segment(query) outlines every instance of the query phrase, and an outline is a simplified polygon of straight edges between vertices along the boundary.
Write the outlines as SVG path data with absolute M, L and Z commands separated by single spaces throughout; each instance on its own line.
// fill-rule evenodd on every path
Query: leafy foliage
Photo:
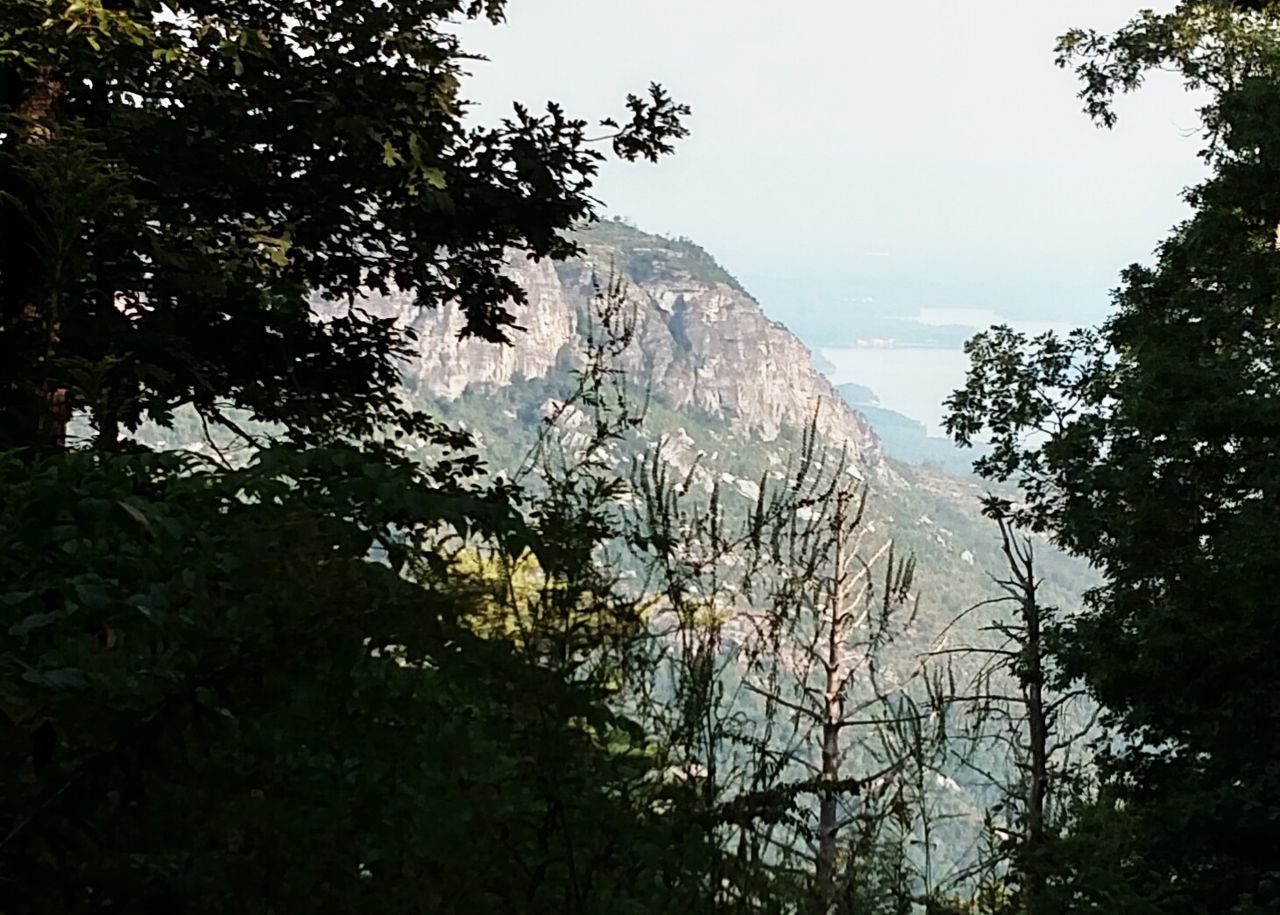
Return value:
M 1116 313 L 1097 331 L 1030 339 L 1002 327 L 979 336 L 969 345 L 973 364 L 966 386 L 951 401 L 950 429 L 962 443 L 989 432 L 994 452 L 981 462 L 985 474 L 1019 482 L 1024 500 L 1016 515 L 1100 567 L 1106 579 L 1058 647 L 1065 673 L 1082 677 L 1105 709 L 1119 739 L 1103 755 L 1104 792 L 1098 805 L 1123 812 L 1113 859 L 1143 905 L 1124 911 L 1265 912 L 1280 906 L 1269 849 L 1276 842 L 1278 754 L 1274 699 L 1280 680 L 1276 659 L 1275 575 L 1277 346 L 1275 307 L 1279 271 L 1276 120 L 1280 109 L 1275 11 L 1242 15 L 1223 3 L 1185 3 L 1166 17 L 1147 13 L 1110 39 L 1069 35 L 1067 46 L 1080 57 L 1090 108 L 1104 117 L 1111 94 L 1133 88 L 1153 65 L 1171 64 L 1192 83 L 1214 91 L 1206 112 L 1213 177 L 1187 194 L 1195 214 L 1161 246 L 1155 267 L 1129 267 L 1116 297 Z M 1095 900 L 1087 910 L 1116 910 Z
M 20 444 L 47 387 L 90 411 L 109 446 L 119 424 L 131 430 L 148 418 L 165 424 L 178 405 L 191 404 L 214 417 L 228 399 L 308 443 L 343 434 L 368 434 L 379 417 L 399 416 L 395 399 L 397 331 L 353 307 L 324 322 L 311 316 L 312 293 L 340 302 L 364 289 L 409 291 L 425 307 L 456 299 L 467 316 L 467 333 L 503 341 L 515 324 L 507 303 L 524 301 L 524 291 L 500 271 L 504 250 L 515 247 L 533 257 L 562 257 L 576 250 L 567 230 L 594 214 L 589 188 L 603 155 L 586 141 L 586 126 L 552 103 L 541 116 L 519 107 L 496 128 L 469 128 L 460 91 L 465 54 L 448 25 L 457 16 L 500 18 L 504 4 L 414 0 L 404 3 L 231 0 L 185 3 L 20 0 L 7 6 L 0 27 L 0 160 L 3 176 L 5 246 L 1 359 L 14 366 L 4 410 L 5 445 Z M 625 159 L 653 158 L 669 150 L 685 110 L 655 85 L 647 99 L 628 99 L 629 121 L 612 125 L 614 150 Z
M 672 861 L 640 734 L 605 711 L 595 695 L 521 659 L 502 643 L 479 641 L 463 623 L 475 605 L 449 581 L 423 589 L 367 556 L 382 525 L 437 524 L 443 499 L 453 498 L 458 514 L 495 533 L 513 520 L 499 504 L 429 492 L 407 472 L 371 473 L 369 464 L 315 451 L 300 459 L 271 454 L 236 474 L 193 473 L 179 457 L 100 458 L 82 454 L 32 467 L 8 459 L 4 466 L 5 593 L 4 709 L 12 725 L 4 741 L 6 839 L 2 881 L 24 911 L 137 910 L 242 911 L 245 906 L 288 911 L 544 911 L 607 911 L 615 893 L 633 902 L 664 886 L 657 868 Z M 351 478 L 335 481 L 331 468 L 348 462 Z
M 609 614 L 625 608 L 591 570 L 600 533 L 596 491 L 581 487 L 522 505 L 513 486 L 483 483 L 469 440 L 402 402 L 398 361 L 410 340 L 394 321 L 371 317 L 353 304 L 359 290 L 407 289 L 423 308 L 457 300 L 473 335 L 500 342 L 515 328 L 509 305 L 525 295 L 502 271 L 508 248 L 555 259 L 576 251 L 570 232 L 594 216 L 590 182 L 603 156 L 556 104 L 537 116 L 521 108 L 496 128 L 468 127 L 460 91 L 465 55 L 451 27 L 459 17 L 501 18 L 503 2 L 340 2 L 16 0 L 0 12 L 0 360 L 5 367 L 0 395 L 0 764 L 8 771 L 0 797 L 2 897 L 25 911 L 643 912 L 705 898 L 705 845 L 642 731 L 611 707 L 604 684 L 574 675 L 528 645 L 475 634 L 483 586 L 448 561 L 443 542 L 481 543 L 506 556 L 534 555 L 552 593 Z M 614 154 L 631 161 L 669 152 L 686 111 L 657 86 L 626 101 L 627 121 L 609 123 Z M 238 463 L 147 450 L 134 434 L 145 421 L 165 426 L 192 412 L 253 447 Z M 67 449 L 65 428 L 76 412 L 97 430 L 88 448 Z M 432 452 L 424 465 L 410 459 L 410 442 Z

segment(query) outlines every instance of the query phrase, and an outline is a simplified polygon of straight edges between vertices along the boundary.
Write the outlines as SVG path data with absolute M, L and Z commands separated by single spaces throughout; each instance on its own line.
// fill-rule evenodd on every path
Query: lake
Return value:
M 969 360 L 962 350 L 914 347 L 857 347 L 853 348 L 821 348 L 821 354 L 836 368 L 827 375 L 834 384 L 853 382 L 867 386 L 878 396 L 880 405 L 926 423 L 932 435 L 942 436 L 941 424 L 945 411 L 941 403 L 963 383 Z

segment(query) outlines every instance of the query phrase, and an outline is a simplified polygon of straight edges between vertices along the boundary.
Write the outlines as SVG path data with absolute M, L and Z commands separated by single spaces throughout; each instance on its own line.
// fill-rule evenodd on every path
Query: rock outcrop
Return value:
M 418 354 L 406 370 L 408 384 L 428 396 L 452 401 L 473 384 L 504 386 L 519 378 L 542 378 L 584 349 L 593 311 L 592 302 L 611 281 L 620 281 L 627 306 L 634 309 L 634 340 L 618 361 L 630 380 L 650 385 L 651 396 L 674 410 L 697 410 L 723 421 L 735 433 L 762 442 L 774 441 L 785 428 L 803 428 L 816 414 L 819 433 L 829 445 L 846 446 L 852 458 L 867 468 L 884 464 L 879 445 L 865 420 L 849 408 L 827 380 L 812 368 L 809 350 L 783 326 L 767 318 L 757 301 L 703 251 L 688 242 L 649 235 L 619 223 L 606 223 L 583 234 L 584 256 L 558 265 L 513 256 L 508 270 L 528 292 L 529 303 L 515 312 L 522 330 L 508 347 L 458 337 L 464 320 L 456 306 L 414 313 L 406 300 L 395 296 L 371 300 L 366 306 L 380 313 L 403 315 L 418 334 Z

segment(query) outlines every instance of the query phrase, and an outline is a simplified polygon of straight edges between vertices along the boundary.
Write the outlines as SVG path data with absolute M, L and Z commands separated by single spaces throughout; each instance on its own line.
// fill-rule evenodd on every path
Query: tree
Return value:
M 661 669 L 670 672 L 672 718 L 666 740 L 699 792 L 706 818 L 722 850 L 710 883 L 725 886 L 723 904 L 760 895 L 803 911 L 906 912 L 912 907 L 915 875 L 906 857 L 920 820 L 906 790 L 907 773 L 929 753 L 931 712 L 920 704 L 924 674 L 922 658 L 896 663 L 887 650 L 911 629 L 915 616 L 910 592 L 915 562 L 896 558 L 889 540 L 863 552 L 875 529 L 866 518 L 866 487 L 853 481 L 844 457 L 818 448 L 812 424 L 781 480 L 761 479 L 755 506 L 740 513 L 727 506 L 713 480 L 705 497 L 695 494 L 697 467 L 674 472 L 660 447 L 643 462 L 634 488 L 639 498 L 632 540 L 660 597 L 655 626 L 669 632 L 670 653 Z
M 1277 842 L 1279 774 L 1275 698 L 1279 684 L 1274 528 L 1277 521 L 1277 336 L 1274 312 L 1280 254 L 1277 250 L 1280 86 L 1275 77 L 1277 24 L 1269 6 L 1262 15 L 1237 13 L 1227 3 L 1184 3 L 1168 15 L 1144 14 L 1111 37 L 1075 31 L 1061 42 L 1062 61 L 1084 76 L 1087 110 L 1109 125 L 1113 95 L 1136 87 L 1151 67 L 1168 65 L 1211 94 L 1204 111 L 1212 176 L 1187 194 L 1194 215 L 1160 246 L 1156 265 L 1125 270 L 1113 316 L 1098 330 L 1031 338 L 996 327 L 970 341 L 971 368 L 965 387 L 952 397 L 949 430 L 964 444 L 988 433 L 995 452 L 977 463 L 985 475 L 1019 483 L 1027 505 L 1017 517 L 1100 567 L 1105 583 L 1088 595 L 1086 610 L 1067 627 L 1058 656 L 1067 675 L 1082 677 L 1116 736 L 1100 758 L 1105 797 L 1126 825 L 1115 853 L 1136 910 L 1175 912 L 1276 911 L 1276 868 L 1265 851 Z M 1076 887 L 1081 905 L 1091 898 L 1087 878 Z
M 861 851 L 849 857 L 866 859 L 875 849 L 881 825 L 897 795 L 892 788 L 911 751 L 885 739 L 885 732 L 900 721 L 902 710 L 895 711 L 919 669 L 907 672 L 886 670 L 885 651 L 913 621 L 910 598 L 914 560 L 896 560 L 890 540 L 864 556 L 866 491 L 845 486 L 836 488 L 824 502 L 813 541 L 796 544 L 800 549 L 791 558 L 804 578 L 813 563 L 819 572 L 794 609 L 782 606 L 766 609 L 758 627 L 758 673 L 743 684 L 795 723 L 798 733 L 788 744 L 802 744 L 797 757 L 813 772 L 817 801 L 817 825 L 812 831 L 816 888 L 822 911 L 834 911 L 845 881 L 838 868 L 841 833 L 851 827 L 857 834 L 848 846 Z M 850 740 L 861 742 L 860 762 L 877 761 L 880 771 L 849 773 Z M 860 860 L 848 862 L 850 872 L 864 866 Z
M 660 908 L 699 886 L 701 844 L 685 840 L 678 796 L 655 775 L 645 738 L 594 683 L 575 682 L 501 640 L 476 636 L 477 588 L 436 549 L 447 533 L 516 557 L 531 551 L 548 575 L 589 567 L 598 529 L 589 510 L 572 540 L 567 499 L 554 520 L 524 514 L 512 486 L 486 481 L 465 437 L 404 406 L 397 391 L 403 329 L 360 310 L 362 290 L 409 289 L 423 308 L 456 298 L 468 314 L 470 332 L 495 342 L 514 332 L 523 292 L 501 273 L 509 247 L 538 258 L 566 256 L 574 224 L 594 217 L 590 181 L 601 158 L 580 123 L 552 104 L 542 117 L 520 109 L 497 129 L 468 128 L 459 88 L 465 54 L 448 26 L 456 16 L 501 16 L 502 3 L 83 0 L 15 0 L 0 11 L 0 416 L 0 692 L 1 696 L 0 895 L 25 911 L 622 911 Z M 171 424 L 182 409 L 254 446 L 242 462 L 147 452 L 133 434 L 144 422 Z M 657 157 L 681 134 L 681 108 L 655 86 L 606 137 L 622 158 Z M 68 436 L 68 421 L 83 416 L 95 429 L 89 442 Z M 408 456 L 410 441 L 435 455 L 421 466 Z
M 1045 892 L 1047 878 L 1053 874 L 1055 845 L 1066 818 L 1060 809 L 1076 798 L 1081 763 L 1071 752 L 1092 734 L 1092 723 L 1079 705 L 1083 691 L 1062 683 L 1051 648 L 1062 623 L 1058 609 L 1044 605 L 1032 538 L 1019 534 L 1007 519 L 1011 506 L 995 501 L 990 510 L 998 529 L 1006 571 L 994 579 L 1001 595 L 971 607 L 968 613 L 995 607 L 1006 610 L 982 628 L 990 637 L 986 642 L 945 650 L 949 658 L 978 660 L 964 685 L 946 700 L 966 712 L 963 729 L 955 738 L 962 767 L 977 774 L 997 791 L 986 815 L 992 848 L 975 870 L 985 876 L 979 890 L 1001 889 L 993 910 L 1039 914 L 1053 910 Z
M 344 434 L 365 434 L 387 419 L 404 419 L 394 396 L 398 331 L 351 306 L 324 323 L 312 320 L 311 294 L 353 305 L 364 289 L 410 291 L 424 308 L 454 298 L 468 315 L 467 333 L 501 342 L 517 325 L 511 306 L 525 294 L 501 269 L 504 252 L 512 247 L 534 257 L 563 257 L 576 250 L 566 231 L 592 215 L 591 180 L 603 155 L 587 143 L 586 126 L 552 103 L 541 117 L 520 108 L 497 128 L 470 128 L 460 90 L 465 53 L 447 25 L 455 16 L 501 18 L 502 0 L 402 3 L 235 0 L 188 3 L 14 0 L 0 21 L 0 179 L 5 257 L 0 274 L 0 357 L 7 367 L 0 447 L 58 445 L 70 410 L 87 409 L 105 449 L 146 419 L 166 423 L 176 408 L 190 404 L 211 421 L 228 422 L 225 402 L 284 427 L 291 440 L 308 443 Z M 681 132 L 682 109 L 655 85 L 647 101 L 631 96 L 627 124 L 608 123 L 613 149 L 623 158 L 658 157 Z
M 465 911 L 644 911 L 697 899 L 706 862 L 679 788 L 659 779 L 661 757 L 637 725 L 611 709 L 605 686 L 568 678 L 536 650 L 475 636 L 486 588 L 427 550 L 443 532 L 511 554 L 533 547 L 543 570 L 589 567 L 592 556 L 525 522 L 503 499 L 428 486 L 422 468 L 380 466 L 351 450 L 311 449 L 301 455 L 271 451 L 241 470 L 213 472 L 188 455 L 101 456 L 85 452 L 34 463 L 7 455 L 0 481 L 6 639 L 0 654 L 7 717 L 0 761 L 14 776 L 0 793 L 5 898 L 25 911 L 149 910 L 238 911 L 247 904 L 284 910 Z M 586 589 L 572 605 L 601 620 L 634 606 L 618 595 Z M 567 595 L 584 580 L 558 576 L 545 590 Z M 431 557 L 412 577 L 409 561 Z

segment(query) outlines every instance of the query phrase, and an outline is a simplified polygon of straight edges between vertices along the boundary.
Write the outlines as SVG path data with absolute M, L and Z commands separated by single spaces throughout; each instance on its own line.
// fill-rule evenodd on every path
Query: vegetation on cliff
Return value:
M 553 104 L 480 129 L 467 121 L 459 19 L 502 18 L 503 0 L 9 0 L 0 15 L 0 662 L 0 910 L 28 912 L 903 913 L 1263 913 L 1280 911 L 1276 567 L 1278 172 L 1280 6 L 1185 0 L 1168 14 L 1143 13 L 1113 35 L 1070 32 L 1058 52 L 1082 77 L 1086 110 L 1110 125 L 1113 99 L 1165 66 L 1205 93 L 1210 178 L 1187 195 L 1195 214 L 1162 245 L 1156 265 L 1127 269 L 1108 323 L 1064 338 L 994 329 L 971 342 L 972 371 L 951 402 L 950 431 L 964 444 L 988 440 L 977 470 L 1005 488 L 984 503 L 995 523 L 988 551 L 972 548 L 964 483 L 886 462 L 857 416 L 799 422 L 795 404 L 820 399 L 804 353 L 699 246 L 593 220 L 592 182 L 604 156 L 657 159 L 683 135 L 686 110 L 655 85 L 595 130 Z M 591 330 L 540 377 L 470 388 L 434 404 L 400 384 L 416 325 L 372 308 L 374 296 L 460 313 L 463 333 L 499 346 L 515 334 L 530 292 L 512 276 L 512 250 L 593 291 L 574 305 Z M 669 399 L 634 397 L 648 330 L 677 367 Z M 728 371 L 790 378 L 787 407 L 734 376 L 709 392 L 706 364 L 730 354 Z M 1094 565 L 1102 578 L 1075 613 L 1077 578 L 1044 537 Z M 707 351 L 727 312 L 756 335 Z M 768 401 L 765 421 L 738 426 L 725 419 Z M 993 574 L 999 605 L 963 583 Z M 647 330 L 622 279 L 649 297 Z M 971 825 L 972 854 L 953 853 L 960 823 Z M 750 362 L 771 345 L 799 364 Z

